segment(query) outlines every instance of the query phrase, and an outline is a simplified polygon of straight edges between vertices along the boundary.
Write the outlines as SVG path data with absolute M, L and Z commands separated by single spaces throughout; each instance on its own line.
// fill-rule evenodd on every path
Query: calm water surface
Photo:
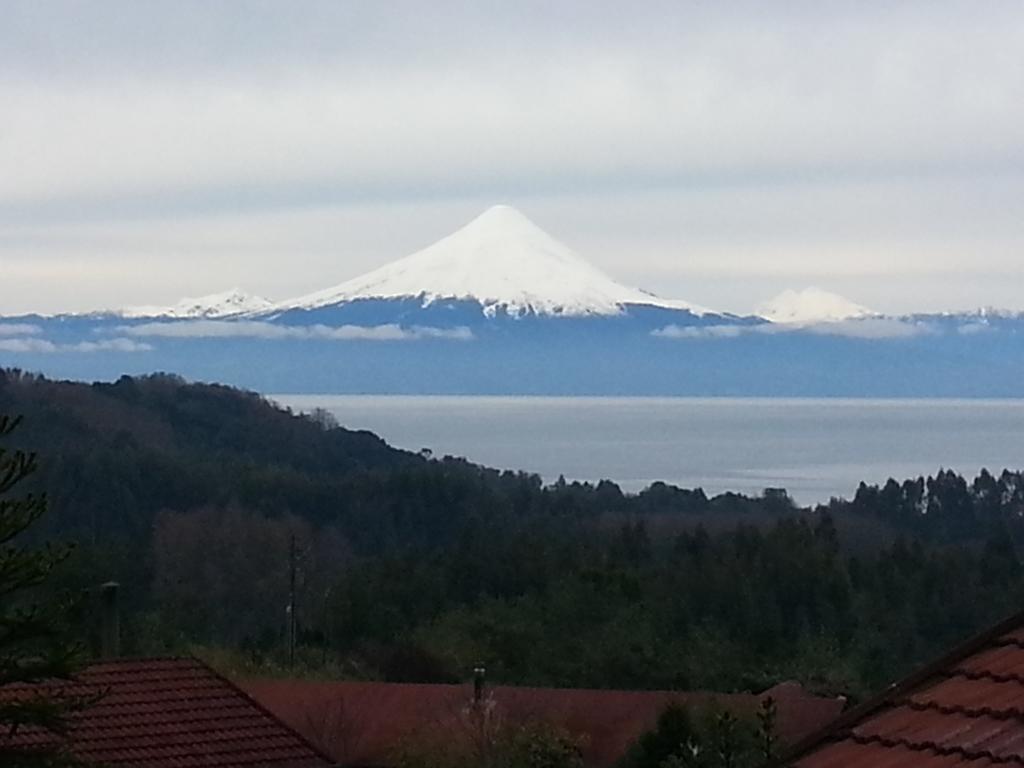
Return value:
M 658 479 L 715 493 L 729 490 L 756 494 L 766 487 L 784 486 L 802 503 L 827 500 L 831 495 L 850 497 L 861 480 L 880 483 L 891 475 L 899 479 L 932 473 L 943 466 L 972 476 L 980 469 L 1024 468 L 1024 401 L 958 400 L 713 399 L 679 398 L 584 398 L 396 396 L 277 396 L 273 399 L 296 410 L 327 409 L 346 427 L 371 430 L 396 446 L 416 451 L 429 447 L 436 456 L 457 455 L 493 467 L 533 471 L 551 482 L 561 474 L 570 480 L 614 479 L 626 490 L 637 490 Z

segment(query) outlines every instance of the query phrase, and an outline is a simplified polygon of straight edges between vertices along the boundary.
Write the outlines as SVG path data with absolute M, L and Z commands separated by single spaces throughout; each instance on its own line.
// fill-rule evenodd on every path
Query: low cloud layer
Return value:
M 46 339 L 33 337 L 26 338 L 0 338 L 0 351 L 15 353 L 37 353 L 46 354 L 69 353 L 86 353 L 109 352 L 133 353 L 150 351 L 154 348 L 146 343 L 127 338 L 120 337 L 98 341 L 87 341 L 71 344 L 56 343 Z
M 374 326 L 343 325 L 339 326 L 314 325 L 310 326 L 289 326 L 259 321 L 230 321 L 201 320 L 195 321 L 143 323 L 139 325 L 119 327 L 118 332 L 139 337 L 186 338 L 223 338 L 296 339 L 349 341 L 407 341 L 427 339 L 444 339 L 466 341 L 474 339 L 471 329 L 460 327 L 448 329 L 424 326 L 405 328 L 395 324 L 386 324 Z
M 805 325 L 796 325 L 773 323 L 750 325 L 688 326 L 670 325 L 652 332 L 655 337 L 674 339 L 701 339 L 734 338 L 745 335 L 763 335 L 808 334 L 863 339 L 902 339 L 937 333 L 937 328 L 927 323 L 897 318 L 878 317 Z
M 38 326 L 29 324 L 11 323 L 0 323 L 0 337 L 21 336 L 31 336 L 40 334 L 43 330 Z

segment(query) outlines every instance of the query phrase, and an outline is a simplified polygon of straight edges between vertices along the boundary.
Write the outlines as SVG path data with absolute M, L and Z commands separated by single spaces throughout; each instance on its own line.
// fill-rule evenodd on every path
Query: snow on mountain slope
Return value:
M 495 205 L 467 225 L 425 249 L 335 287 L 277 305 L 276 310 L 311 309 L 342 304 L 361 299 L 421 298 L 424 306 L 441 299 L 476 300 L 490 317 L 503 309 L 512 315 L 535 314 L 574 316 L 622 314 L 626 305 L 634 304 L 684 310 L 703 315 L 712 311 L 685 301 L 666 300 L 616 282 L 545 232 L 514 208 Z
M 265 311 L 274 306 L 269 300 L 249 294 L 237 288 L 197 298 L 185 298 L 172 307 L 138 306 L 124 308 L 116 313 L 127 318 L 163 317 L 178 318 L 221 318 Z
M 798 324 L 803 325 L 826 322 L 831 322 L 877 316 L 876 312 L 836 294 L 814 287 L 809 287 L 799 291 L 789 289 L 761 305 L 755 310 L 758 315 L 776 323 Z

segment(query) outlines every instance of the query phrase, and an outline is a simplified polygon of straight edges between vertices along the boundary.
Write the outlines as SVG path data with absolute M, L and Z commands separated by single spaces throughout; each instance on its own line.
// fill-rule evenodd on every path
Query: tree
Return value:
M 25 746 L 25 742 L 15 738 L 20 731 L 48 732 L 58 736 L 66 731 L 68 715 L 87 705 L 85 698 L 65 695 L 51 685 L 39 685 L 56 681 L 71 681 L 80 662 L 80 647 L 67 641 L 66 622 L 70 607 L 67 601 L 38 601 L 36 591 L 70 552 L 70 546 L 31 548 L 20 545 L 23 535 L 47 510 L 46 494 L 29 493 L 17 496 L 11 495 L 12 490 L 37 470 L 37 455 L 0 446 L 0 765 L 20 767 L 78 765 L 65 751 L 57 737 L 46 746 Z M 19 424 L 21 419 L 0 415 L 0 440 L 9 437 Z

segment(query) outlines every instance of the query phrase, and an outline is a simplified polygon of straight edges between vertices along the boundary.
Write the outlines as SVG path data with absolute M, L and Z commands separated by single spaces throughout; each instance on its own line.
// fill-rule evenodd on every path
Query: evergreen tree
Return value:
M 71 680 L 79 662 L 79 649 L 66 641 L 65 624 L 70 606 L 65 602 L 36 602 L 34 592 L 69 554 L 69 547 L 26 548 L 20 544 L 21 535 L 47 511 L 46 495 L 30 493 L 13 497 L 10 492 L 38 468 L 35 454 L 0 447 L 0 766 L 23 767 L 77 765 L 56 742 L 50 747 L 23 747 L 13 737 L 20 731 L 43 731 L 58 735 L 67 727 L 67 715 L 88 703 L 83 699 L 63 695 L 51 686 L 32 688 L 39 683 Z M 20 418 L 0 417 L 0 439 L 7 438 L 19 424 Z M 17 689 L 18 695 L 3 696 L 5 687 L 8 692 Z

